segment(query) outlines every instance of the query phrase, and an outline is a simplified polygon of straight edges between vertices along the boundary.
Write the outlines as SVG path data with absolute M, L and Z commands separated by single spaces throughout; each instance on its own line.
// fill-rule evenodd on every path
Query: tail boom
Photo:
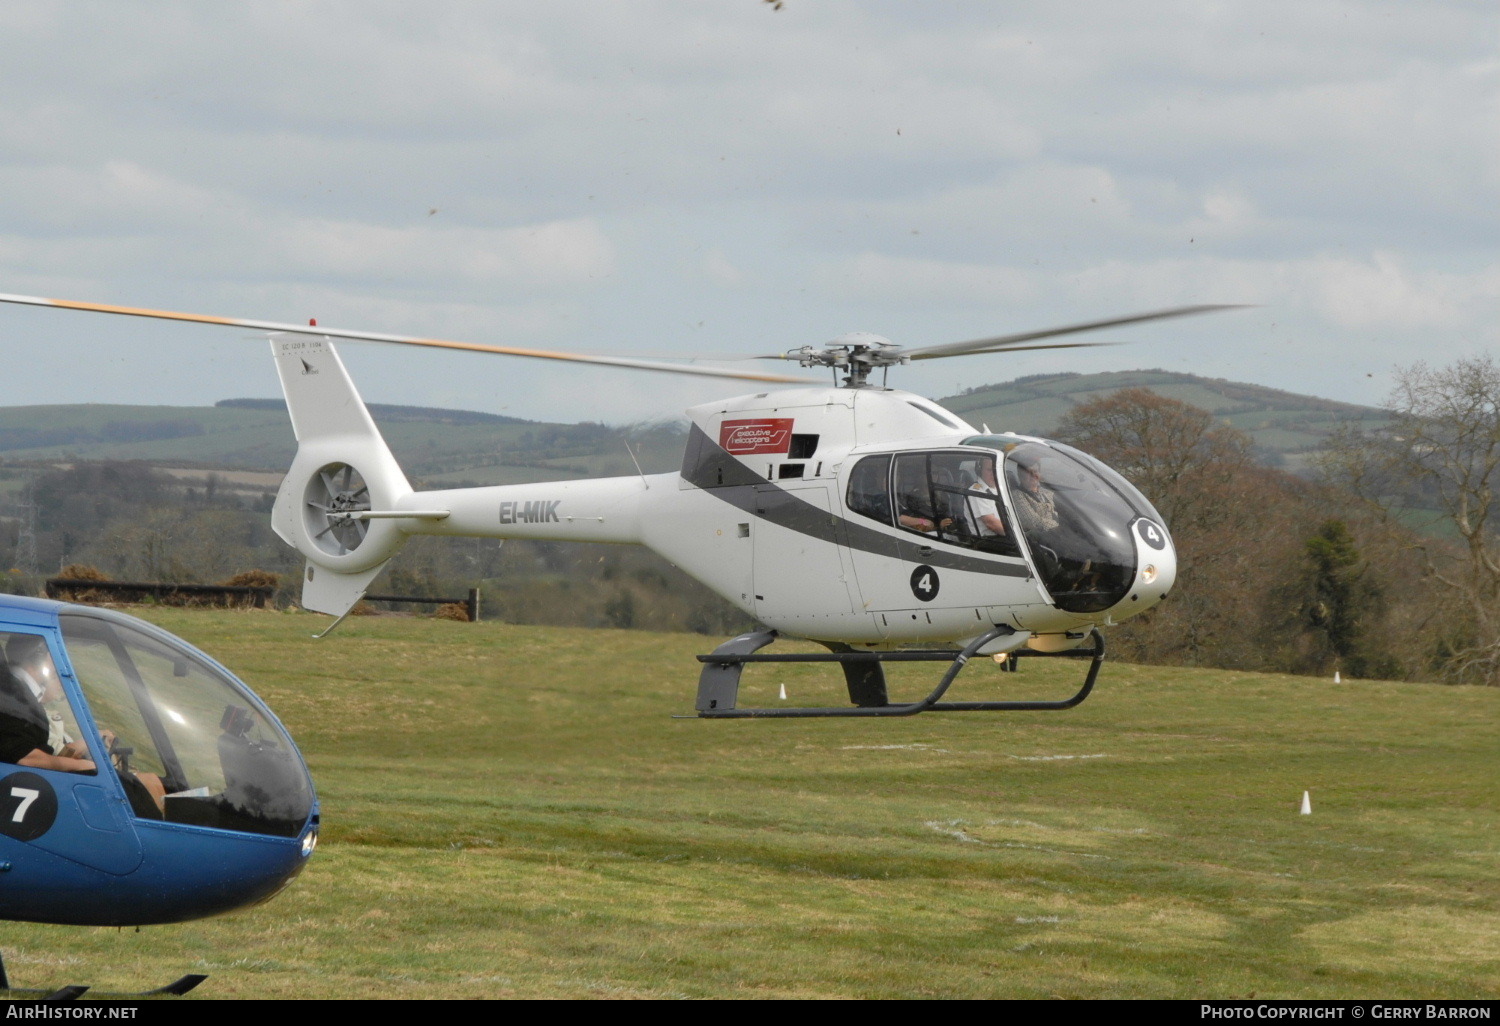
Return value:
M 402 506 L 414 509 L 447 511 L 447 517 L 401 521 L 402 530 L 412 534 L 487 537 L 630 544 L 642 542 L 642 500 L 657 480 L 663 490 L 674 485 L 675 473 L 648 478 L 626 477 L 414 492 Z

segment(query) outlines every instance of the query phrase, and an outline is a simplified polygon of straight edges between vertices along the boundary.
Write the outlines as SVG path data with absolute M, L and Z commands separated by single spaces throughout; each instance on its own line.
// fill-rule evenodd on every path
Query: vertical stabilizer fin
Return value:
M 326 340 L 279 336 L 270 341 L 299 448 L 280 489 L 271 518 L 275 532 L 307 559 L 301 600 L 304 608 L 341 617 L 359 601 L 369 585 L 408 538 L 398 518 L 362 516 L 372 510 L 395 511 L 412 493 L 410 484 L 391 453 L 331 343 Z

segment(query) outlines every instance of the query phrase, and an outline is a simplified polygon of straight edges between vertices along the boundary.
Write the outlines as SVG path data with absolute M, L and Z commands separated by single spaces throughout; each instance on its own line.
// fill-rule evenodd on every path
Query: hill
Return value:
M 295 454 L 295 442 L 284 404 L 281 399 L 234 399 L 209 407 L 139 406 L 92 404 L 0 408 L 0 462 L 14 466 L 50 464 L 62 461 L 139 461 L 166 468 L 282 473 Z M 681 457 L 680 432 L 648 425 L 618 428 L 591 423 L 569 424 L 534 422 L 488 414 L 432 408 L 371 404 L 371 411 L 404 468 L 433 486 L 509 483 L 634 472 L 626 441 L 649 471 L 675 468 Z
M 295 447 L 284 405 L 280 399 L 232 399 L 210 407 L 153 407 L 114 405 L 0 407 L 0 461 L 11 465 L 69 460 L 135 460 L 165 467 L 280 472 L 291 462 Z M 372 404 L 371 410 L 404 468 L 430 485 L 495 484 L 631 473 L 634 469 L 627 443 L 647 473 L 675 469 L 682 455 L 680 422 L 623 427 L 536 422 L 466 411 Z M 1157 370 L 1035 376 L 984 386 L 936 400 L 977 426 L 1049 436 L 1069 408 L 1124 387 L 1143 387 L 1207 410 L 1250 435 L 1265 459 L 1297 469 L 1340 422 L 1384 420 L 1384 411 L 1254 385 Z
M 1201 408 L 1251 436 L 1261 456 L 1271 463 L 1301 470 L 1309 455 L 1322 448 L 1328 435 L 1339 425 L 1353 421 L 1380 423 L 1389 418 L 1382 410 L 1248 384 L 1160 370 L 1034 376 L 994 385 L 981 386 L 937 401 L 975 425 L 987 424 L 993 429 L 1048 436 L 1055 432 L 1060 419 L 1073 407 L 1124 388 L 1146 388 L 1164 396 Z

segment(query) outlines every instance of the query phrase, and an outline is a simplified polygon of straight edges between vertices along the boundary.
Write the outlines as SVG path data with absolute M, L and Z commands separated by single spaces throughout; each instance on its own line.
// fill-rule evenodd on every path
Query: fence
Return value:
M 480 591 L 476 588 L 469 590 L 467 598 L 435 598 L 416 596 L 374 595 L 365 594 L 364 601 L 414 603 L 437 605 L 461 605 L 466 607 L 469 622 L 478 622 L 480 612 Z
M 50 578 L 45 581 L 45 595 L 54 599 L 82 596 L 90 592 L 109 595 L 123 602 L 139 602 L 149 598 L 182 604 L 197 603 L 212 599 L 211 604 L 234 605 L 249 605 L 255 608 L 264 608 L 276 590 L 269 586 L 214 585 L 152 582 L 123 582 L 60 578 Z
M 276 588 L 269 586 L 212 585 L 156 582 L 124 582 L 61 578 L 50 578 L 45 581 L 45 593 L 48 598 L 91 597 L 89 593 L 106 594 L 122 602 L 138 602 L 152 598 L 170 603 L 187 604 L 200 604 L 207 600 L 220 600 L 209 603 L 227 606 L 242 605 L 264 608 L 273 596 Z M 436 598 L 420 596 L 366 595 L 364 601 L 464 606 L 470 622 L 478 622 L 480 610 L 480 591 L 476 588 L 470 589 L 466 598 Z

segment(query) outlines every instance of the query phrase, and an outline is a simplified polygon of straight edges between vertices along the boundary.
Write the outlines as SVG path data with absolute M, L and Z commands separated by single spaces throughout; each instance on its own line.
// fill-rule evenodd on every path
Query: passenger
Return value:
M 14 634 L 6 645 L 6 655 L 12 672 L 30 691 L 42 707 L 48 718 L 48 745 L 56 755 L 83 760 L 88 757 L 87 746 L 73 737 L 68 731 L 69 723 L 65 713 L 67 706 L 56 669 L 45 641 L 37 635 Z
M 97 772 L 95 762 L 85 757 L 87 752 L 65 740 L 56 750 L 49 741 L 52 719 L 44 705 L 64 700 L 45 642 L 40 637 L 29 635 L 14 635 L 9 646 L 26 659 L 26 665 L 6 667 L 0 665 L 0 762 L 56 771 L 87 773 Z M 41 662 L 42 658 L 51 673 L 47 676 Z M 35 647 L 40 646 L 40 659 Z
M 920 491 L 913 490 L 905 493 L 900 498 L 898 519 L 900 526 L 927 534 L 936 535 L 940 526 L 945 529 L 951 527 L 953 520 L 946 518 L 939 520 L 932 508 L 929 497 Z
M 952 528 L 953 522 L 950 518 L 938 519 L 929 511 L 915 504 L 908 506 L 902 504 L 913 512 L 903 513 L 899 516 L 901 526 L 930 535 L 937 535 L 939 528 L 946 530 Z
M 1017 467 L 1019 487 L 1013 493 L 1014 506 L 1023 532 L 1030 536 L 1055 530 L 1060 526 L 1052 493 L 1043 488 L 1039 455 L 1031 452 L 1023 452 L 1010 457 Z

